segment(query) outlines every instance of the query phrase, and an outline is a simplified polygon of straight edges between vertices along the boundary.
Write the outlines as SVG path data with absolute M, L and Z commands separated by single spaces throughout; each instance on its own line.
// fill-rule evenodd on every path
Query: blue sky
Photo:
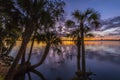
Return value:
M 88 8 L 92 8 L 99 12 L 101 15 L 101 19 L 106 19 L 111 18 L 117 16 L 119 16 L 120 14 L 120 0 L 65 0 L 66 4 L 65 10 L 67 15 L 67 16 L 71 16 L 71 14 L 74 10 L 79 9 L 77 10 L 82 10 L 82 11 L 87 9 Z
M 101 19 L 109 20 L 109 18 L 114 18 L 112 17 L 120 16 L 120 0 L 64 0 L 66 3 L 65 9 L 67 17 L 65 18 L 70 19 L 72 19 L 71 15 L 74 10 L 79 10 L 83 11 L 87 9 L 88 8 L 93 8 L 94 10 L 99 12 L 101 16 Z M 119 33 L 120 35 L 120 25 L 119 27 L 113 28 L 109 28 L 103 31 L 94 31 L 95 36 L 96 35 L 105 36 L 110 36 L 111 34 L 114 35 L 112 34 L 119 36 L 120 36 Z M 104 27 L 103 25 L 102 27 Z

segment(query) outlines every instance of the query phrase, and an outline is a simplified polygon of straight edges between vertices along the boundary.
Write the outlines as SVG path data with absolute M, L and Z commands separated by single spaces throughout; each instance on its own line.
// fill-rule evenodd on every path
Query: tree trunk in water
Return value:
M 39 60 L 41 61 L 36 64 L 31 67 L 34 68 L 35 68 L 41 65 L 45 60 L 49 52 L 50 46 L 51 46 L 49 42 L 46 46 L 44 53 L 41 60 Z
M 80 63 L 80 59 L 81 51 L 80 53 L 81 49 L 81 48 L 80 44 L 81 46 L 80 41 L 80 37 L 78 37 L 77 42 L 77 51 L 78 49 L 77 53 L 78 51 L 77 58 L 77 70 L 80 71 L 81 71 L 81 68 L 80 65 L 81 67 Z
M 25 31 L 24 35 L 23 36 L 23 40 L 21 46 L 15 59 L 12 65 L 4 79 L 5 80 L 13 80 L 14 76 L 16 72 L 15 73 L 16 69 L 16 65 L 17 66 L 20 59 L 24 53 L 26 49 L 27 45 L 34 30 L 34 27 L 28 27 L 30 28 L 26 28 Z
M 5 80 L 13 80 L 16 70 L 16 67 L 19 61 L 19 60 L 24 53 L 24 52 L 26 48 L 27 44 L 26 42 L 22 42 L 21 48 L 20 49 L 13 63 L 6 76 L 5 75 Z
M 22 57 L 21 61 L 21 65 L 25 64 L 25 55 L 26 49 L 25 49 L 23 54 Z
M 30 50 L 27 62 L 29 62 L 31 58 L 32 50 L 33 50 L 34 42 L 35 39 L 33 39 L 32 42 L 30 49 Z
M 35 38 L 37 31 L 37 29 L 36 29 L 34 34 L 31 46 L 29 54 L 27 61 L 28 63 L 30 61 L 33 48 L 34 44 Z
M 84 45 L 85 47 L 84 42 L 84 31 L 83 26 L 84 28 L 83 23 L 81 23 L 81 40 L 82 52 L 82 70 L 84 79 L 86 80 L 86 68 L 85 55 L 85 48 Z
M 25 63 L 25 54 L 26 50 L 25 50 L 23 55 L 22 56 L 21 62 L 20 66 L 23 67 L 24 67 Z M 17 77 L 19 77 L 18 80 L 24 80 L 25 78 L 25 71 L 21 71 L 23 72 Z

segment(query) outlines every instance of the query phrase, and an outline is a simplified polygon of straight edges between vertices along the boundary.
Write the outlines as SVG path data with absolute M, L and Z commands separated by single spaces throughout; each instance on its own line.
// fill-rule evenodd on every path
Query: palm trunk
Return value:
M 81 23 L 81 39 L 82 51 L 82 69 L 84 79 L 86 76 L 86 66 L 85 57 L 85 53 L 84 40 L 84 34 L 83 23 Z
M 41 60 L 39 60 L 41 61 L 36 64 L 31 67 L 34 68 L 35 68 L 41 65 L 45 60 L 49 52 L 50 46 L 51 46 L 49 42 L 46 46 L 44 53 Z
M 27 62 L 29 62 L 30 61 L 33 48 L 34 44 L 35 38 L 37 31 L 37 29 L 36 29 L 33 37 L 32 44 L 31 45 L 29 54 Z
M 7 74 L 8 75 L 6 75 L 4 80 L 13 80 L 14 76 L 16 72 L 16 67 L 22 55 L 23 55 L 27 45 L 27 44 L 28 43 L 23 41 L 20 49 L 12 65 Z
M 25 49 L 23 54 L 22 57 L 20 67 L 22 68 L 23 67 L 24 69 L 25 61 L 25 57 L 26 49 Z M 25 78 L 25 71 L 21 71 L 23 72 L 18 76 L 17 80 L 24 80 Z
M 15 59 L 12 65 L 7 74 L 8 75 L 6 75 L 4 80 L 13 80 L 14 76 L 16 72 L 16 66 L 17 66 L 20 59 L 24 53 L 26 49 L 27 45 L 34 30 L 33 26 L 32 28 L 29 28 L 25 29 L 25 34 L 23 36 L 23 40 L 21 46 Z
M 24 65 L 25 63 L 25 55 L 26 49 L 25 49 L 23 54 L 22 57 L 21 61 L 21 65 Z
M 81 49 L 80 42 L 80 37 L 78 37 L 77 42 L 77 51 L 78 49 L 77 53 L 78 51 L 77 58 L 77 70 L 80 71 L 81 71 L 80 63 L 80 59 L 81 51 L 80 53 Z
M 31 58 L 32 50 L 33 50 L 34 42 L 35 39 L 33 39 L 32 42 L 30 49 L 30 52 L 29 53 L 27 62 L 29 62 Z

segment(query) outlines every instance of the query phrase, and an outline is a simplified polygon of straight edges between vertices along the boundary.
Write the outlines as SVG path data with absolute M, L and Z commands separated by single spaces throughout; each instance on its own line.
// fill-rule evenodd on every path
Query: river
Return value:
M 91 75 L 92 80 L 120 80 L 120 41 L 86 41 L 85 43 L 86 61 L 86 70 L 89 71 L 93 72 L 96 75 Z M 44 63 L 39 67 L 36 69 L 39 71 L 44 75 L 47 80 L 72 80 L 72 78 L 76 76 L 75 72 L 77 71 L 77 58 L 76 60 L 77 52 L 76 47 L 74 43 L 75 42 L 67 41 L 63 43 L 64 44 L 58 47 L 62 50 L 58 53 L 52 46 L 49 52 L 49 54 L 46 59 Z M 31 60 L 32 64 L 36 63 L 40 60 L 41 56 L 44 51 L 45 44 L 38 44 L 36 41 L 34 46 Z M 18 41 L 13 50 L 11 53 L 12 57 L 13 55 L 14 57 L 19 49 L 21 42 Z M 33 80 L 40 80 L 40 78 L 33 74 L 32 75 Z M 30 44 L 29 42 L 26 53 L 26 55 L 29 51 L 31 42 Z M 28 79 L 26 76 L 26 80 Z

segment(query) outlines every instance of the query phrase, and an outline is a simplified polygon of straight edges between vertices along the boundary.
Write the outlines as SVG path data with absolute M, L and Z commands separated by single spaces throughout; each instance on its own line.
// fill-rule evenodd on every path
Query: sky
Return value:
M 66 4 L 65 10 L 67 15 L 70 16 L 71 16 L 71 13 L 75 10 L 77 9 L 80 10 L 84 11 L 85 10 L 88 8 L 92 8 L 99 12 L 101 15 L 101 19 L 106 19 L 120 15 L 120 0 L 65 0 Z
M 99 12 L 101 16 L 101 19 L 104 20 L 108 20 L 114 17 L 120 16 L 120 0 L 65 0 L 66 4 L 65 9 L 66 15 L 67 17 L 65 18 L 70 19 L 72 19 L 71 15 L 74 10 L 78 10 L 83 11 L 89 8 L 93 8 L 94 10 Z M 93 31 L 94 34 L 102 36 L 106 36 L 108 37 L 112 35 L 113 37 L 113 35 L 117 36 L 116 35 L 120 37 L 120 26 L 118 27 L 108 28 L 108 29 L 101 31 Z

